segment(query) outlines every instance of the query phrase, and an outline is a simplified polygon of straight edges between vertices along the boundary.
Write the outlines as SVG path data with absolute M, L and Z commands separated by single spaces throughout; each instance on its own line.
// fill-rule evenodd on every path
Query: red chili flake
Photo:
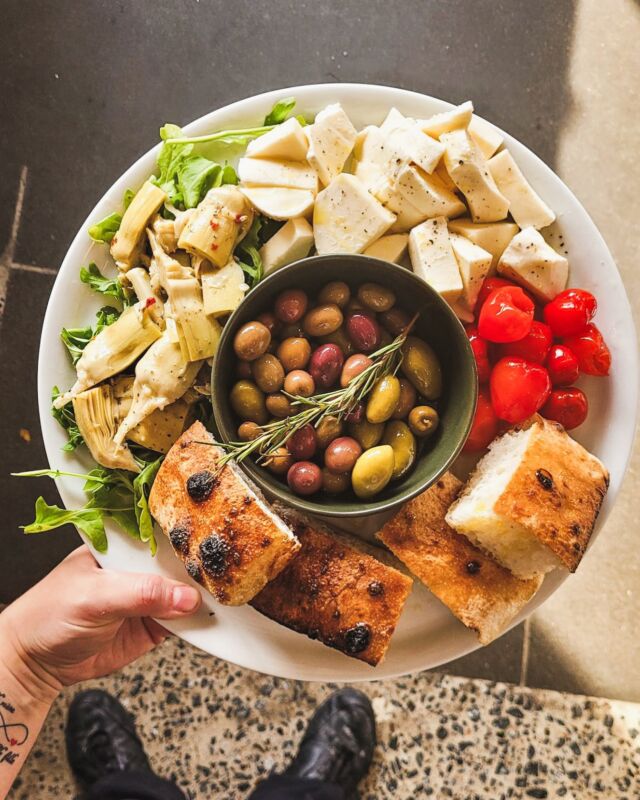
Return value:
M 247 217 L 248 216 L 238 213 L 235 216 L 235 222 L 237 223 L 241 223 L 245 221 L 246 221 Z
M 214 243 L 212 243 L 211 246 L 211 250 L 215 251 L 216 250 L 219 248 L 218 244 Z
M 154 297 L 148 297 L 145 303 L 145 309 L 146 309 L 156 304 L 156 298 Z
M 210 222 L 210 226 L 214 231 L 218 229 L 220 224 L 219 222 L 213 219 L 211 219 Z

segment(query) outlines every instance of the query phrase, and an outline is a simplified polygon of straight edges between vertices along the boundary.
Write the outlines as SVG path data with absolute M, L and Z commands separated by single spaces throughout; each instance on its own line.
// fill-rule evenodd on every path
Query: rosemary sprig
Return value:
M 308 424 L 313 424 L 315 428 L 328 416 L 334 416 L 340 420 L 356 410 L 378 381 L 388 375 L 395 375 L 402 362 L 403 355 L 401 349 L 417 317 L 417 314 L 403 332 L 387 345 L 371 354 L 372 364 L 351 380 L 345 388 L 306 397 L 291 394 L 292 405 L 302 409 L 296 414 L 261 426 L 262 433 L 254 439 L 246 442 L 234 441 L 226 443 L 214 443 L 228 451 L 218 460 L 218 470 L 222 469 L 229 461 L 241 462 L 251 455 L 257 455 L 257 463 L 263 463 L 274 455 L 275 451 L 284 445 L 291 435 Z

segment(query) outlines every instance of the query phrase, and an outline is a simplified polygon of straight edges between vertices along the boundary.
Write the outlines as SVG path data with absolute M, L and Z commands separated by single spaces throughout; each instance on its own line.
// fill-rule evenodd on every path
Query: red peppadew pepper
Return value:
M 535 307 L 534 303 L 521 288 L 513 286 L 504 286 L 496 289 L 488 296 L 480 311 L 478 326 L 478 331 L 481 337 L 490 341 L 498 343 L 514 342 L 526 336 L 530 331 L 534 317 Z

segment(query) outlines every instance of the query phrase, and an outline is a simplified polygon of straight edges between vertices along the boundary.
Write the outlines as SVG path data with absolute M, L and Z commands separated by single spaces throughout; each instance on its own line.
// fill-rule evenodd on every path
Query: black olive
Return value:
M 368 646 L 370 642 L 371 634 L 369 627 L 364 623 L 359 623 L 345 632 L 345 649 L 348 654 L 356 654 L 365 650 Z
M 466 569 L 469 574 L 473 575 L 479 572 L 481 564 L 477 561 L 473 560 L 466 563 Z
M 380 595 L 384 593 L 384 588 L 383 584 L 379 581 L 372 581 L 368 586 L 368 591 L 370 595 L 375 597 Z
M 185 556 L 189 550 L 189 538 L 190 534 L 189 529 L 185 526 L 178 524 L 169 532 L 169 539 L 174 549 Z
M 543 469 L 536 470 L 536 477 L 539 482 L 545 490 L 553 490 L 553 479 L 551 475 L 548 471 Z
M 215 577 L 221 577 L 226 572 L 228 565 L 229 546 L 226 541 L 216 534 L 212 534 L 201 543 L 199 550 L 204 570 L 209 574 Z
M 192 500 L 199 503 L 204 502 L 210 495 L 216 483 L 215 475 L 206 470 L 191 475 L 187 480 L 186 485 L 187 491 Z

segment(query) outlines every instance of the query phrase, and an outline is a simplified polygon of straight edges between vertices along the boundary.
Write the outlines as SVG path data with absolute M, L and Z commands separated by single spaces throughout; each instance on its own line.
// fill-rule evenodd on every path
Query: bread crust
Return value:
M 216 467 L 222 451 L 219 447 L 201 443 L 213 442 L 213 438 L 200 422 L 195 422 L 177 441 L 167 455 L 157 474 L 149 498 L 150 513 L 168 536 L 177 555 L 184 563 L 189 575 L 204 586 L 220 602 L 227 605 L 239 605 L 247 602 L 281 571 L 301 547 L 285 523 L 280 524 L 261 505 L 258 495 L 247 483 L 238 469 L 229 465 L 216 475 Z
M 374 666 L 384 657 L 404 605 L 412 586 L 412 580 L 401 572 L 352 546 L 339 534 L 316 522 L 290 511 L 283 513 L 302 545 L 300 552 L 276 578 L 267 585 L 251 603 L 259 612 L 293 630 L 304 634 L 344 653 Z
M 541 586 L 542 578 L 526 580 L 519 579 L 447 525 L 445 515 L 460 491 L 462 483 L 450 473 L 446 473 L 427 490 L 406 504 L 376 535 L 411 571 L 437 597 L 442 601 L 463 624 L 477 632 L 480 642 L 486 645 L 501 634 L 508 625 Z

